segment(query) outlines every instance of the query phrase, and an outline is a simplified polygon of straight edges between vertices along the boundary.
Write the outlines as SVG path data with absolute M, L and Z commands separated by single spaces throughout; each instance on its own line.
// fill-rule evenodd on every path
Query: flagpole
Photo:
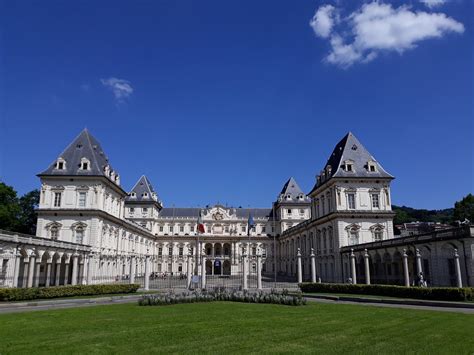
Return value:
M 274 261 L 274 287 L 276 290 L 277 274 L 277 261 L 276 257 L 277 253 L 276 246 L 276 237 L 275 218 L 275 205 L 273 202 L 272 207 L 272 216 L 273 222 L 272 220 L 273 235 L 274 253 L 273 257 Z

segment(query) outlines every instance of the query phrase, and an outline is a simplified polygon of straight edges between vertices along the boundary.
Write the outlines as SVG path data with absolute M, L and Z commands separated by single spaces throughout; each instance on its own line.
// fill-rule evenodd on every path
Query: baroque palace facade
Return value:
M 212 275 L 223 277 L 261 272 L 288 276 L 327 282 L 346 282 L 350 277 L 353 283 L 357 277 L 367 283 L 372 279 L 384 283 L 405 283 L 422 269 L 430 275 L 442 269 L 443 265 L 430 260 L 432 248 L 407 250 L 414 242 L 403 243 L 401 238 L 395 238 L 401 245 L 382 245 L 394 240 L 391 205 L 390 184 L 393 178 L 350 132 L 335 147 L 309 195 L 304 193 L 293 178 L 288 179 L 271 208 L 236 208 L 218 205 L 201 208 L 165 208 L 148 178 L 143 175 L 128 193 L 121 186 L 119 173 L 113 169 L 99 142 L 85 129 L 66 148 L 40 176 L 41 186 L 36 237 L 16 234 L 0 234 L 0 286 L 23 287 L 111 282 L 143 275 L 147 264 L 152 274 L 182 275 L 187 273 Z M 462 272 L 454 256 L 461 247 L 458 240 L 439 246 L 461 282 L 472 284 L 474 246 L 471 229 L 468 239 L 471 243 L 461 251 Z M 453 283 L 452 276 L 439 279 L 439 284 Z M 204 233 L 197 231 L 198 218 L 204 225 Z M 411 274 L 401 278 L 402 268 Z M 420 259 L 420 249 L 424 249 L 424 259 Z M 254 221 L 249 229 L 249 219 Z

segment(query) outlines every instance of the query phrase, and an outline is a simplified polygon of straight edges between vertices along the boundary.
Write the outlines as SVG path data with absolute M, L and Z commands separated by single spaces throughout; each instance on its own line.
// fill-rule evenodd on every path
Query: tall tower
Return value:
M 390 184 L 394 177 L 387 172 L 382 166 L 367 150 L 350 131 L 336 146 L 330 156 L 324 168 L 317 176 L 316 184 L 309 194 L 311 199 L 312 219 L 311 225 L 316 238 L 315 248 L 318 256 L 323 260 L 319 266 L 324 280 L 336 281 L 335 275 L 342 275 L 339 247 L 393 238 L 393 220 L 394 214 L 391 209 Z

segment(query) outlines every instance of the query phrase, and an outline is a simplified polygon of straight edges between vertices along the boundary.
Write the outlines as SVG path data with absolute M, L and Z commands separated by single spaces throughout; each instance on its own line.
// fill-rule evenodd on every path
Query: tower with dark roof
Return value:
M 284 185 L 280 193 L 276 202 L 274 202 L 274 209 L 278 223 L 276 232 L 279 234 L 292 227 L 310 218 L 311 217 L 310 204 L 310 199 L 301 189 L 294 178 L 290 177 Z
M 59 155 L 45 170 L 38 174 L 42 184 L 40 200 L 38 211 L 37 236 L 52 238 L 64 241 L 88 245 L 95 249 L 104 249 L 111 248 L 120 236 L 135 232 L 146 235 L 148 233 L 139 226 L 124 220 L 124 205 L 127 194 L 120 185 L 120 175 L 112 166 L 100 143 L 88 130 L 84 129 Z M 151 192 L 150 198 L 157 205 L 156 197 Z
M 394 214 L 391 208 L 390 183 L 394 179 L 350 131 L 336 145 L 323 168 L 317 175 L 315 184 L 309 195 L 311 202 L 311 219 L 301 227 L 296 227 L 282 234 L 281 242 L 284 249 L 288 245 L 298 245 L 307 257 L 309 244 L 313 248 L 317 258 L 317 265 L 318 273 L 324 282 L 344 282 L 348 276 L 349 260 L 341 260 L 339 248 L 347 246 L 393 238 L 393 220 Z M 290 273 L 295 270 L 294 262 L 290 260 L 289 265 L 282 265 L 283 270 Z M 309 272 L 309 262 L 306 257 L 303 261 L 303 269 Z
M 133 221 L 148 229 L 154 234 L 158 233 L 156 222 L 163 205 L 159 198 L 150 181 L 145 175 L 142 175 L 125 198 L 125 218 Z

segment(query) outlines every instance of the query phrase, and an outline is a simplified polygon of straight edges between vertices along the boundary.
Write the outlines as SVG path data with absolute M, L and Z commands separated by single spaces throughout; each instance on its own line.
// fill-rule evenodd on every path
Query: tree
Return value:
M 18 218 L 20 214 L 21 209 L 18 203 L 17 193 L 12 187 L 0 182 L 0 229 L 15 231 L 18 225 Z
M 470 222 L 474 222 L 474 196 L 470 193 L 461 200 L 455 203 L 454 212 L 454 220 L 463 221 L 467 218 Z
M 37 217 L 35 211 L 39 204 L 40 190 L 36 189 L 29 192 L 22 196 L 19 200 L 20 212 L 19 219 L 18 232 L 35 235 L 36 231 Z
M 0 181 L 0 229 L 22 233 L 31 234 L 35 235 L 36 229 L 36 221 L 37 219 L 35 211 L 38 205 L 40 192 L 38 190 L 34 190 L 27 193 L 20 198 L 17 197 L 17 192 L 11 187 Z

